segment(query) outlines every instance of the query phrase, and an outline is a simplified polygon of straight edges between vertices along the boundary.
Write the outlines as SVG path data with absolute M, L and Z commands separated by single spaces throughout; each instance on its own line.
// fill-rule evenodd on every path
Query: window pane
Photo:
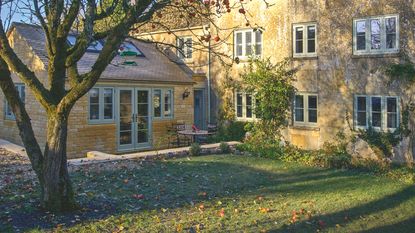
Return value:
M 184 47 L 184 39 L 182 38 L 178 38 L 177 49 L 177 53 L 179 54 L 177 54 L 179 58 L 185 58 Z
M 186 43 L 186 58 L 192 58 L 192 40 L 191 38 L 187 38 Z
M 308 121 L 313 123 L 317 123 L 317 96 L 308 96 L 308 119 L 309 117 Z
M 154 90 L 153 93 L 153 101 L 154 113 L 154 117 L 161 117 L 161 90 Z
M 304 100 L 302 95 L 296 95 L 295 98 L 295 121 L 300 122 L 304 122 Z
M 255 54 L 257 55 L 261 55 L 262 53 L 262 31 L 258 30 L 255 33 Z
M 315 109 L 317 109 L 317 96 L 308 96 L 308 108 Z
M 371 23 L 371 49 L 381 49 L 381 29 L 380 20 L 378 19 L 374 19 L 370 21 Z
M 98 88 L 94 88 L 90 90 L 89 93 L 89 100 L 91 104 L 98 104 L 99 102 L 99 90 Z
M 295 121 L 298 122 L 304 122 L 304 109 L 296 109 L 295 112 Z
M 310 53 L 314 53 L 315 51 L 316 45 L 315 47 L 316 39 L 315 41 L 316 35 L 316 27 L 314 26 L 308 26 L 307 35 L 308 43 L 308 47 L 307 52 Z
M 396 44 L 396 35 L 397 29 L 396 18 L 387 18 L 385 19 L 386 33 L 386 48 L 389 49 L 393 49 L 397 47 Z
M 19 96 L 23 103 L 25 103 L 25 98 L 26 96 L 25 91 L 25 87 L 24 85 L 20 85 L 20 87 Z
M 252 95 L 250 94 L 246 94 L 246 118 L 252 118 Z
M 372 97 L 372 103 L 371 101 L 372 107 L 372 111 L 381 112 L 381 97 Z
M 237 93 L 237 117 L 242 117 L 242 93 Z
M 397 128 L 398 124 L 398 118 L 397 111 L 398 113 L 397 104 L 397 99 L 395 98 L 387 98 L 387 127 L 390 128 Z
M 245 51 L 246 49 L 245 53 L 245 56 L 249 56 L 252 55 L 252 32 L 245 32 L 245 48 L 246 46 Z
M 381 99 L 380 97 L 373 97 L 371 98 L 372 110 L 372 117 L 371 122 L 372 120 L 372 126 L 375 127 L 381 127 L 382 125 L 381 108 L 382 110 Z
M 104 91 L 104 104 L 112 104 L 113 100 L 113 90 L 110 88 L 105 88 Z
M 98 120 L 99 118 L 99 104 L 90 104 L 90 119 L 93 120 Z
M 172 115 L 172 92 L 171 90 L 167 90 L 166 92 L 165 90 L 164 103 L 164 116 L 167 117 L 171 117 Z
M 309 113 L 308 119 L 309 117 L 308 121 L 312 123 L 317 123 L 317 110 L 313 110 L 309 109 L 308 113 Z
M 243 51 L 242 38 L 242 33 L 236 33 L 236 56 L 240 56 L 244 55 L 241 53 L 243 52 L 242 49 Z
M 303 53 L 303 29 L 302 27 L 299 27 L 295 28 L 295 53 Z
M 301 95 L 296 95 L 295 98 L 295 107 L 298 108 L 304 108 L 304 103 L 303 96 Z
M 366 127 L 367 125 L 367 114 L 366 107 L 367 109 L 366 101 L 366 97 L 357 97 L 357 117 L 356 122 L 357 120 L 357 125 L 360 126 Z
M 357 22 L 356 23 L 356 36 L 357 50 L 366 50 L 366 22 L 364 21 L 359 21 Z
M 113 117 L 113 89 L 109 88 L 105 88 L 104 91 L 104 119 L 112 119 Z
M 358 111 L 362 111 L 366 112 L 366 97 L 358 97 L 357 100 L 357 109 Z

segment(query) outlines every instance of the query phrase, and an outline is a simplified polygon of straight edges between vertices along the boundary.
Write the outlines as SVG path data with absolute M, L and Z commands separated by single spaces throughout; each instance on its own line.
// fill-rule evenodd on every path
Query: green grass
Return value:
M 13 209 L 9 214 L 13 219 L 17 218 L 34 219 L 22 222 L 35 222 L 39 227 L 22 224 L 21 229 L 33 232 L 43 231 L 86 232 L 171 232 L 179 231 L 188 232 L 291 232 L 413 232 L 415 228 L 415 186 L 389 179 L 351 171 L 312 168 L 263 158 L 225 155 L 200 157 L 152 162 L 129 161 L 106 169 L 99 166 L 85 167 L 72 173 L 73 183 L 77 190 L 79 202 L 85 207 L 82 211 L 60 215 L 41 213 L 33 207 L 33 203 L 25 204 L 28 198 L 36 198 L 36 191 L 18 200 L 13 199 L 13 204 L 20 203 L 21 208 Z M 7 195 L 0 204 L 0 208 L 10 202 Z M 297 212 L 296 221 L 292 221 L 293 211 Z M 140 194 L 144 195 L 143 199 L 138 198 Z M 62 227 L 59 223 L 66 223 Z

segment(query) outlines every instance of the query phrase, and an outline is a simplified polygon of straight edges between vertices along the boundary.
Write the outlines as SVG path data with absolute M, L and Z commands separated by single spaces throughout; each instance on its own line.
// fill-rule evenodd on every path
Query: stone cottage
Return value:
M 130 38 L 123 43 L 118 55 L 107 68 L 95 86 L 88 94 L 81 98 L 73 108 L 69 118 L 68 141 L 68 158 L 84 157 L 88 151 L 95 150 L 111 153 L 124 153 L 129 151 L 146 150 L 159 146 L 163 146 L 167 144 L 166 137 L 167 131 L 173 123 L 193 124 L 194 120 L 193 98 L 188 93 L 192 93 L 195 82 L 192 78 L 193 72 L 185 69 L 173 62 L 152 44 Z M 45 35 L 40 27 L 26 24 L 14 23 L 8 33 L 10 44 L 20 58 L 35 72 L 42 82 L 47 82 L 47 65 L 48 61 L 45 49 Z M 35 134 L 42 148 L 46 141 L 46 115 L 44 110 L 34 98 L 29 88 L 25 88 L 16 75 L 12 77 L 31 119 Z M 0 138 L 21 144 L 19 133 L 15 123 L 13 114 L 1 91 L 0 96 L 0 108 L 3 114 L 0 118 Z M 104 41 L 96 41 L 90 45 L 87 52 L 77 65 L 81 73 L 89 71 L 103 46 Z M 72 35 L 68 37 L 68 44 L 73 44 L 76 40 L 76 35 Z
M 200 41 L 201 36 L 211 35 L 210 50 L 183 59 L 183 63 L 202 70 L 199 76 L 204 78 L 205 86 L 209 95 L 206 102 L 211 110 L 207 117 L 213 121 L 221 117 L 219 113 L 226 97 L 232 99 L 232 107 L 236 120 L 243 121 L 255 120 L 253 109 L 255 103 L 254 96 L 241 90 L 225 90 L 225 84 L 230 78 L 238 81 L 250 56 L 270 58 L 273 63 L 290 57 L 292 66 L 298 69 L 295 85 L 298 91 L 295 95 L 289 124 L 284 133 L 285 139 L 293 144 L 306 149 L 319 149 L 325 142 L 333 141 L 338 132 L 350 133 L 359 129 L 365 130 L 369 128 L 384 132 L 396 130 L 402 126 L 414 131 L 414 115 L 409 112 L 409 121 L 403 120 L 403 114 L 413 106 L 414 84 L 398 79 L 391 79 L 383 70 L 392 64 L 415 62 L 415 2 L 403 0 L 333 0 L 310 0 L 304 1 L 280 0 L 270 1 L 243 1 L 247 14 L 242 14 L 236 9 L 217 18 L 214 24 L 208 23 L 181 28 L 167 32 L 160 30 L 134 36 L 157 41 L 166 41 L 178 45 L 176 53 L 180 54 L 183 48 L 191 47 L 193 42 Z M 414 136 L 408 136 L 394 149 L 394 156 L 411 160 L 415 150 Z M 209 54 L 215 50 L 225 53 L 229 60 L 236 59 L 240 61 L 229 70 L 224 69 L 222 60 Z M 218 42 L 212 39 L 217 35 L 221 38 Z M 187 41 L 184 46 L 180 43 L 183 39 Z

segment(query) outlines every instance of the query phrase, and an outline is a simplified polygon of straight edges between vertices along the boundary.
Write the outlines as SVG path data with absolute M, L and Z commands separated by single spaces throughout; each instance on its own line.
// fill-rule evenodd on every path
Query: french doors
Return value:
M 117 131 L 118 151 L 127 150 L 133 150 L 151 147 L 151 97 L 151 93 L 150 89 L 140 88 L 119 88 L 118 94 Z

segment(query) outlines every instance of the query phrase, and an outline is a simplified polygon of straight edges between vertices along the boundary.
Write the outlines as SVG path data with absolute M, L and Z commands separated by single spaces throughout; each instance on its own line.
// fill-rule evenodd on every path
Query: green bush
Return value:
M 220 148 L 221 152 L 226 154 L 231 152 L 231 149 L 229 145 L 227 144 L 229 143 L 223 142 L 220 143 Z
M 215 143 L 226 141 L 243 141 L 246 133 L 245 126 L 246 122 L 241 122 L 233 121 L 229 123 L 221 125 L 218 129 L 217 133 L 210 138 L 208 142 Z
M 394 146 L 398 145 L 402 138 L 400 131 L 401 130 L 398 130 L 394 132 L 381 132 L 377 131 L 372 128 L 370 128 L 366 131 L 360 131 L 358 135 L 358 136 L 369 144 L 375 152 L 376 154 L 380 156 L 380 158 L 384 158 L 391 157 L 392 149 Z
M 200 144 L 196 143 L 193 143 L 190 147 L 189 152 L 191 156 L 199 156 L 201 153 L 201 148 Z
M 249 151 L 254 155 L 280 160 L 286 162 L 294 162 L 309 166 L 329 168 L 346 169 L 353 169 L 358 171 L 371 173 L 376 175 L 390 177 L 404 182 L 415 183 L 415 168 L 402 165 L 392 165 L 391 163 L 384 160 L 371 160 L 355 159 L 347 153 L 346 146 L 349 140 L 341 134 L 339 134 L 336 139 L 336 143 L 325 143 L 321 150 L 309 151 L 311 150 L 303 150 L 292 145 L 269 144 L 261 142 L 262 143 L 257 143 L 253 140 L 238 146 L 237 149 L 242 150 Z

